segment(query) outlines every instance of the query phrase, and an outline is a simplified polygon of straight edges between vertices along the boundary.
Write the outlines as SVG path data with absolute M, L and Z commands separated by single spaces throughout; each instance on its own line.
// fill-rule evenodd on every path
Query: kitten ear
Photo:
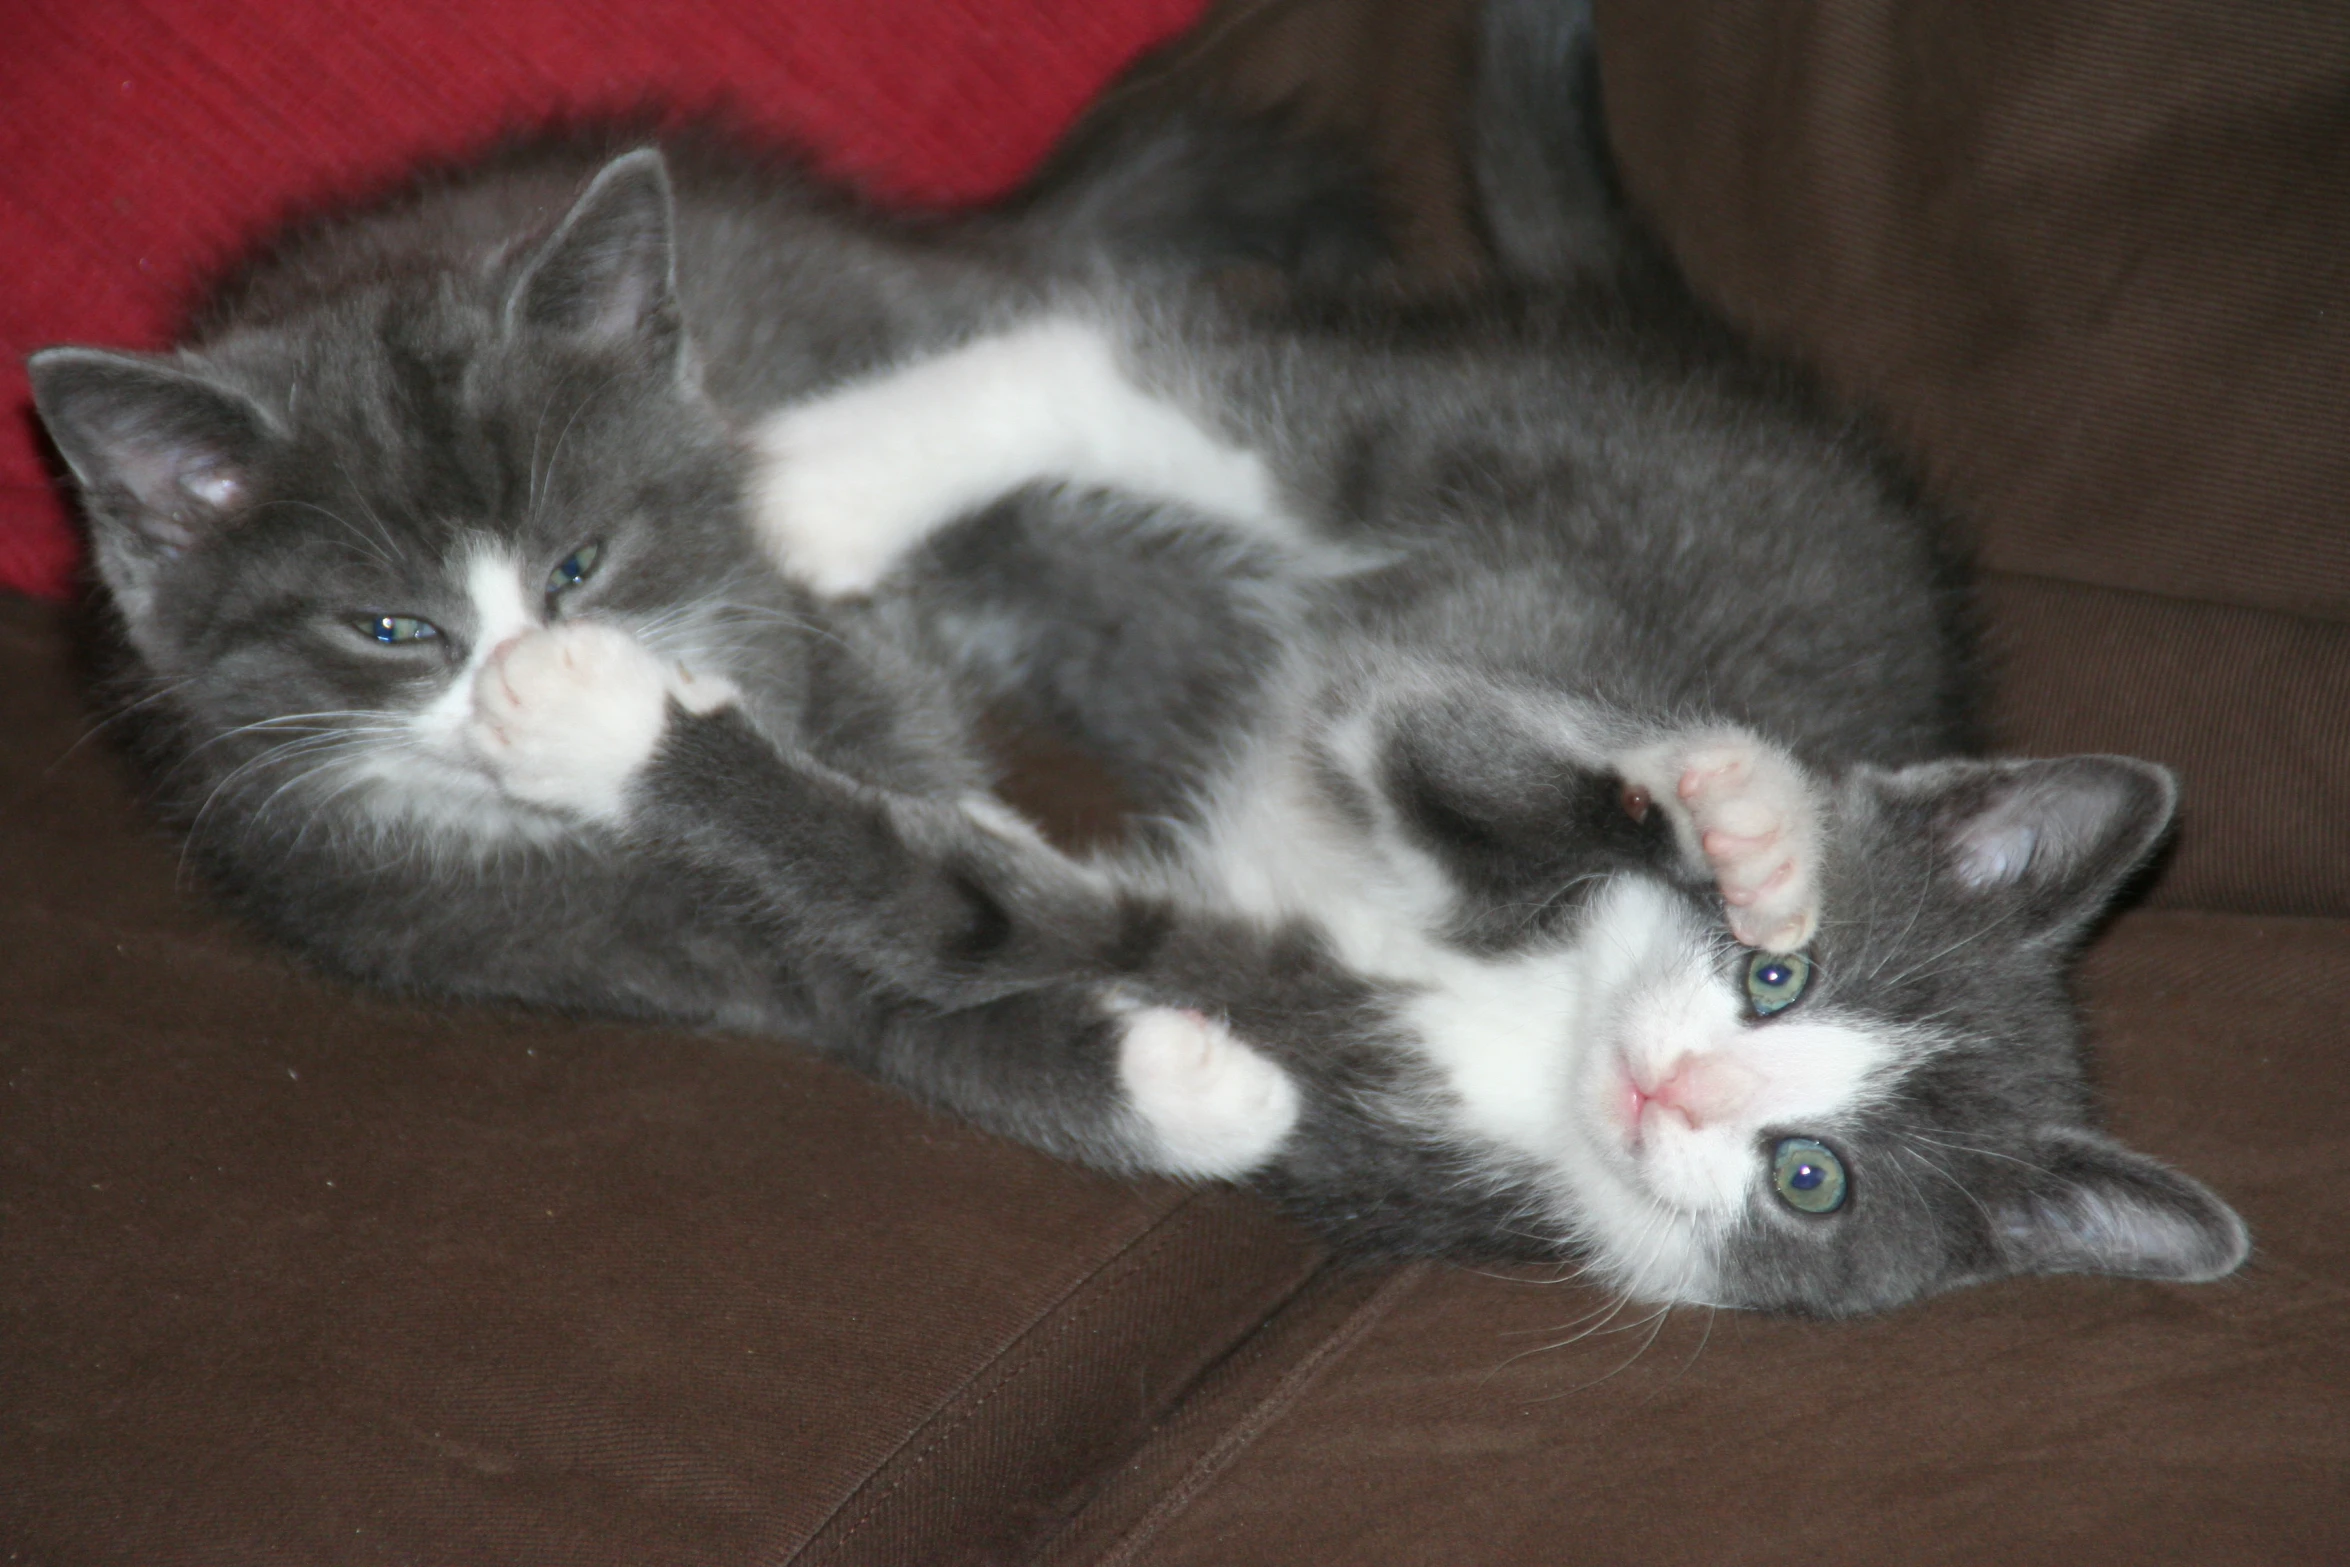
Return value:
M 2206 1282 L 2234 1271 L 2250 1253 L 2250 1234 L 2239 1216 L 2207 1188 L 2161 1164 L 2090 1132 L 2051 1128 L 2038 1143 L 2025 1190 L 1994 1202 L 1997 1245 L 2018 1273 L 2095 1273 L 2183 1282 Z
M 2160 842 L 2175 811 L 2178 792 L 2173 775 L 2157 764 L 2124 757 L 2091 755 L 2053 759 L 1925 764 L 1893 775 L 1892 788 L 1927 803 L 1932 843 L 1941 869 L 1967 896 L 2003 901 L 2004 910 L 2030 932 L 2071 936 L 2089 924 Z
M 82 488 L 94 525 L 124 525 L 137 543 L 170 554 L 198 544 L 250 503 L 253 467 L 270 430 L 269 418 L 254 401 L 174 361 L 67 346 L 41 351 L 27 361 L 38 413 Z
M 508 325 L 525 325 L 614 347 L 636 339 L 666 346 L 680 335 L 680 317 L 674 284 L 673 201 L 665 161 L 658 148 L 644 148 L 611 161 L 599 173 L 528 266 L 508 301 Z

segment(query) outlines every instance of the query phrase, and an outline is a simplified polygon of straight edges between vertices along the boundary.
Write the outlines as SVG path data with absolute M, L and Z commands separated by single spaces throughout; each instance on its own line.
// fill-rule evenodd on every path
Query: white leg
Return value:
M 1137 387 L 1119 366 L 1111 341 L 1100 329 L 1072 317 L 1048 317 L 769 415 L 753 435 L 759 463 L 750 492 L 754 529 L 778 568 L 822 595 L 869 593 L 906 554 L 962 515 L 1029 483 L 1063 480 L 1183 503 L 1287 544 L 1302 537 L 1280 508 L 1271 475 L 1257 455 L 1221 440 L 1174 405 Z

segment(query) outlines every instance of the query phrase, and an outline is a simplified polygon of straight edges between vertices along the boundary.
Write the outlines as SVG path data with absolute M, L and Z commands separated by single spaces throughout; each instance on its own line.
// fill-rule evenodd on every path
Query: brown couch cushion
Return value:
M 2154 905 L 2306 915 L 2350 911 L 2350 691 L 2350 623 L 2082 584 L 2053 577 L 1993 573 L 1982 592 L 1996 679 L 1991 717 L 2001 748 L 2031 754 L 2105 750 L 2156 757 L 2180 771 L 2186 784 L 2179 831 L 2149 898 Z
M 1886 411 L 1914 451 L 1981 518 L 1987 566 L 2340 620 L 2350 618 L 2350 444 L 2340 437 L 2350 382 L 2350 314 L 2341 305 L 2350 216 L 2350 10 L 2150 0 L 1916 0 L 1896 6 L 1745 0 L 1601 0 L 1599 16 L 1617 150 L 1639 204 L 1660 222 L 1698 287 L 1767 340 L 1786 345 Z
M 0 607 L 0 1409 L 0 1544 L 40 1564 L 379 1561 L 585 1563 L 942 1561 L 1009 1551 L 1053 1528 L 1098 1473 L 1317 1265 L 1300 1236 L 1243 1198 L 1096 1177 L 942 1121 L 787 1046 L 395 1002 L 305 976 L 174 889 L 176 850 L 136 815 L 102 745 L 67 753 L 81 727 L 55 610 L 0 600 Z

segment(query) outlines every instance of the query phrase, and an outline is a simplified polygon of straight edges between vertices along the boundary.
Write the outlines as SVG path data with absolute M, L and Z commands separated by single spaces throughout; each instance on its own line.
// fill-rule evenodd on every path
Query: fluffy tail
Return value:
M 1013 220 L 1049 252 L 1075 260 L 1103 254 L 1117 261 L 1189 269 L 1251 263 L 1269 264 L 1297 278 L 1335 281 L 1359 276 L 1385 257 L 1387 249 L 1373 183 L 1361 163 L 1328 141 L 1300 132 L 1275 115 L 1252 115 L 1211 102 L 1169 103 L 1155 94 L 1112 92 L 1065 137 L 1008 211 Z
M 1590 0 L 1484 0 L 1468 131 L 1470 160 L 1491 245 L 1503 274 L 1522 283 L 1554 282 L 1592 273 L 1621 271 L 1637 256 L 1607 146 Z
M 1099 255 L 1120 263 L 1195 269 L 1265 262 L 1306 283 L 1345 286 L 1378 274 L 1393 252 L 1368 153 L 1338 136 L 1315 136 L 1283 115 L 1247 112 L 1160 61 L 1147 60 L 1105 95 L 1059 145 L 1030 184 L 1001 212 L 1033 247 L 1077 262 Z M 1473 85 L 1459 130 L 1498 273 L 1517 286 L 1636 271 L 1649 258 L 1624 210 L 1606 143 L 1590 0 L 1484 0 L 1473 43 Z

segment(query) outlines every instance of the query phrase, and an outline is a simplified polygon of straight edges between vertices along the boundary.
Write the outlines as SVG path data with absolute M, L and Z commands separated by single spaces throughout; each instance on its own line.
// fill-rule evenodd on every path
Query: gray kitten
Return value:
M 889 222 L 738 159 L 696 152 L 506 159 L 294 241 L 229 291 L 174 356 L 51 350 L 33 362 L 40 410 L 82 485 L 100 562 L 145 680 L 152 742 L 199 857 L 241 909 L 329 966 L 386 984 L 803 1033 L 885 1080 L 1048 1149 L 1116 1167 L 1250 1179 L 1344 1240 L 1385 1249 L 1588 1257 L 1600 1275 L 1645 1296 L 1849 1313 L 2002 1272 L 2075 1269 L 2210 1278 L 2242 1259 L 2243 1227 L 2207 1191 L 2091 1132 L 2063 976 L 2073 944 L 2167 823 L 2172 785 L 2146 764 L 1959 762 L 1967 681 L 1937 532 L 1867 446 L 1694 313 L 1612 222 L 1565 222 L 1601 249 L 1528 297 L 1447 308 L 1232 306 L 1186 278 L 1204 256 L 1345 254 L 1346 206 L 1297 177 L 1200 216 L 1199 191 L 1259 191 L 1269 163 L 1186 127 L 1131 139 L 1003 214 L 958 224 Z M 1169 811 L 1132 851 L 1072 861 L 996 804 L 965 714 L 1006 690 L 1071 723 Z M 1562 101 L 1583 34 L 1549 6 L 1496 9 L 1494 47 Z M 1538 175 L 1495 210 L 1551 213 L 1589 172 L 1552 127 L 1494 108 Z

